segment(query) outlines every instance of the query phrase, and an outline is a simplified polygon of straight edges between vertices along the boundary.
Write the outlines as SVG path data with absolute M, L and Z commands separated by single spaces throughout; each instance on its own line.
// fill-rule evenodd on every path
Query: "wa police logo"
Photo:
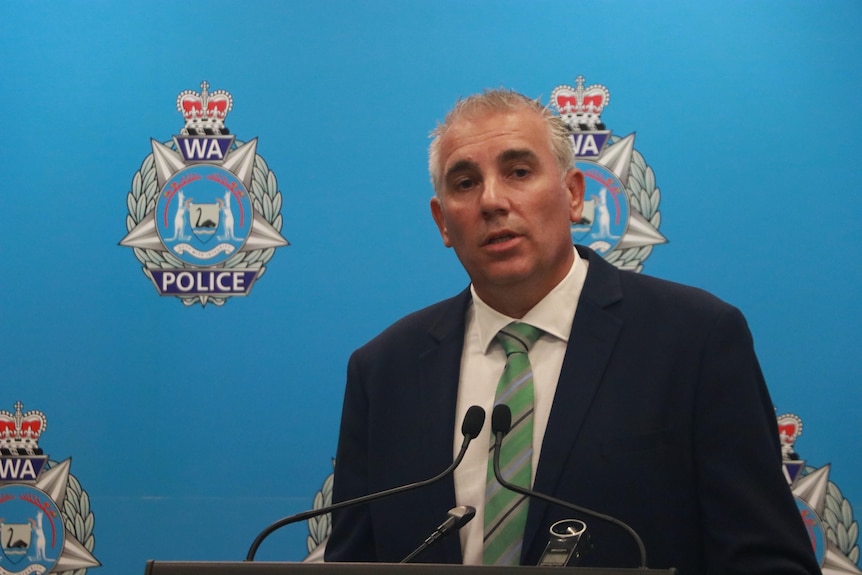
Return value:
M 851 505 L 843 496 L 839 488 L 829 480 L 831 465 L 816 468 L 808 465 L 794 450 L 794 444 L 802 433 L 802 420 L 796 414 L 784 414 L 777 417 L 778 428 L 782 449 L 784 473 L 795 498 L 823 573 L 831 575 L 862 575 L 862 571 L 857 566 L 860 556 L 858 541 L 858 524 L 854 519 Z
M 278 247 L 289 244 L 280 234 L 282 224 L 281 209 L 282 199 L 275 176 L 257 153 L 257 138 L 245 143 L 237 141 L 225 126 L 224 121 L 233 104 L 232 96 L 224 90 L 209 92 L 207 82 L 202 82 L 200 93 L 188 90 L 178 94 L 177 107 L 186 124 L 172 142 L 165 144 L 152 140 L 152 152 L 135 175 L 128 197 L 127 234 L 119 244 L 132 248 L 160 295 L 179 297 L 185 305 L 214 303 L 222 306 L 229 297 L 247 295 Z
M 69 473 L 71 460 L 67 459 L 61 463 L 51 462 L 39 447 L 38 442 L 47 425 L 45 415 L 38 411 L 22 412 L 23 405 L 19 402 L 15 404 L 15 413 L 0 410 L 0 575 L 25 575 L 77 571 L 76 575 L 83 575 L 87 568 L 100 566 L 99 562 L 92 554 L 94 539 L 92 534 L 94 519 L 89 507 L 89 498 L 75 478 Z
M 635 135 L 631 134 L 622 138 L 614 137 L 601 121 L 601 114 L 610 102 L 610 93 L 605 86 L 598 84 L 584 87 L 584 76 L 578 76 L 575 87 L 564 85 L 558 86 L 552 91 L 551 102 L 571 133 L 576 155 L 575 166 L 584 173 L 586 185 L 584 207 L 581 220 L 573 224 L 571 230 L 573 243 L 588 246 L 619 268 L 641 271 L 643 262 L 651 252 L 654 245 L 668 242 L 658 230 L 660 219 L 659 204 L 661 191 L 656 187 L 654 173 L 634 147 Z

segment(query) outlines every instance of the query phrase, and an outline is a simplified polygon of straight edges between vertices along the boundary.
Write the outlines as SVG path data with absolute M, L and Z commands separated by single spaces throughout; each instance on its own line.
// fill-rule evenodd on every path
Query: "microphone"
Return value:
M 449 510 L 447 518 L 418 548 L 401 561 L 401 563 L 408 563 L 420 553 L 438 540 L 455 531 L 459 530 L 470 521 L 474 518 L 476 510 L 471 506 L 459 506 Z
M 464 438 L 458 454 L 451 465 L 439 474 L 431 478 L 417 482 L 373 493 L 320 508 L 303 512 L 283 518 L 266 527 L 255 539 L 251 545 L 246 557 L 246 561 L 253 561 L 258 548 L 265 538 L 278 529 L 287 525 L 329 513 L 336 510 L 373 501 L 430 485 L 441 480 L 452 473 L 456 469 L 463 459 L 470 442 L 481 432 L 485 418 L 485 412 L 481 407 L 473 405 L 469 408 L 462 423 L 461 431 Z
M 571 510 L 598 518 L 616 525 L 626 531 L 638 546 L 641 561 L 640 568 L 645 570 L 647 566 L 645 548 L 641 538 L 630 526 L 618 519 L 529 489 L 510 483 L 503 478 L 500 469 L 500 455 L 503 437 L 508 433 L 511 427 L 511 410 L 506 404 L 499 404 L 494 407 L 492 414 L 492 433 L 495 437 L 493 460 L 493 471 L 498 482 L 504 487 L 517 493 L 542 500 Z

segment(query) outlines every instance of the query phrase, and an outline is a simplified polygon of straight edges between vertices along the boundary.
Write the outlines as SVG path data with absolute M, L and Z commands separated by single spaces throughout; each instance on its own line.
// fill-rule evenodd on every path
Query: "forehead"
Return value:
M 467 162 L 479 164 L 488 161 L 498 161 L 508 152 L 515 150 L 532 152 L 537 158 L 552 159 L 552 154 L 548 129 L 545 122 L 537 112 L 525 108 L 512 111 L 492 111 L 456 120 L 441 137 L 440 148 L 440 159 L 444 174 L 453 164 Z

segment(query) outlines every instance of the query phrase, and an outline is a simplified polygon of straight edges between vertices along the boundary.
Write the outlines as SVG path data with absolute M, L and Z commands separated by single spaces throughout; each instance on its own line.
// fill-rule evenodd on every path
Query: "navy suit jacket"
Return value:
M 615 268 L 593 252 L 579 247 L 581 255 L 589 259 L 589 270 L 577 308 L 535 476 L 534 490 L 619 518 L 634 528 L 644 540 L 649 568 L 677 567 L 681 575 L 782 574 L 819 573 L 808 536 L 782 473 L 776 419 L 745 320 L 737 309 L 702 291 Z M 339 501 L 435 476 L 452 462 L 457 392 L 470 290 L 403 318 L 351 355 L 335 469 L 334 500 Z M 435 485 L 333 514 L 333 528 L 326 550 L 326 560 L 398 562 L 418 546 L 456 504 L 452 476 Z M 619 527 L 536 500 L 530 502 L 521 564 L 536 565 L 547 542 L 549 525 L 560 519 L 579 518 L 587 523 L 595 549 L 581 561 L 580 566 L 637 567 L 639 557 L 635 543 Z M 416 558 L 419 563 L 462 563 L 459 537 L 449 537 Z M 491 437 L 488 422 L 470 449 L 484 449 Z

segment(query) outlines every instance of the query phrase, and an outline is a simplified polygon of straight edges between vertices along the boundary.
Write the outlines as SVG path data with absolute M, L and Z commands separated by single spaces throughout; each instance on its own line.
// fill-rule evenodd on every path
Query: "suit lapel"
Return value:
M 589 258 L 589 270 L 577 308 L 544 439 L 533 490 L 550 495 L 555 493 L 563 469 L 570 464 L 569 459 L 591 404 L 599 388 L 622 326 L 622 321 L 606 308 L 622 299 L 618 270 L 591 251 L 578 247 L 580 254 Z M 535 499 L 530 502 L 522 558 L 526 555 L 536 538 L 547 539 L 547 533 L 537 533 L 548 507 L 547 503 Z
M 445 433 L 428 433 L 429 451 L 421 456 L 439 460 L 439 471 L 445 469 L 452 461 L 458 384 L 460 377 L 460 366 L 463 349 L 466 311 L 471 299 L 468 289 L 450 300 L 428 331 L 429 339 L 426 347 L 419 354 L 416 367 L 420 383 L 418 405 L 442 406 L 439 413 L 424 413 L 424 417 L 437 421 L 429 429 L 443 429 Z M 440 482 L 427 488 L 427 503 L 424 507 L 437 516 L 430 520 L 436 521 L 432 528 L 444 520 L 446 512 L 455 506 L 456 501 L 453 475 L 451 475 Z M 459 537 L 447 537 L 416 559 L 423 562 L 458 563 L 463 562 Z

